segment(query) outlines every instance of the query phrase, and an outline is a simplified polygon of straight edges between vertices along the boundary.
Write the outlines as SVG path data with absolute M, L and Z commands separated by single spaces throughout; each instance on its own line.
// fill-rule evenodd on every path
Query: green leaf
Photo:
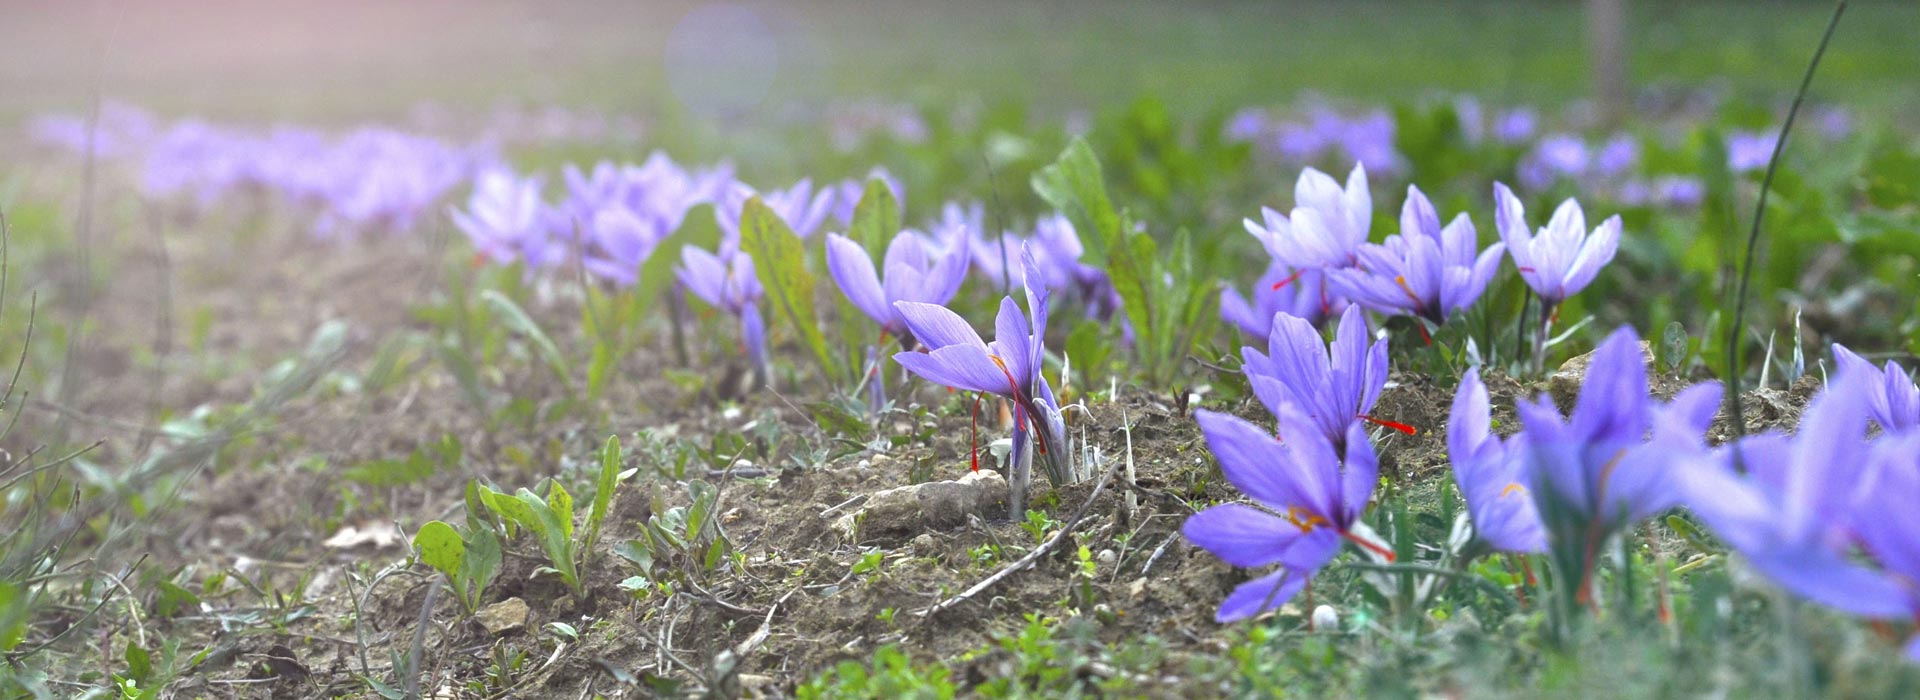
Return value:
M 574 511 L 573 500 L 569 492 L 559 482 L 555 481 L 551 483 L 546 503 L 552 509 L 554 516 L 561 528 L 561 531 L 570 541 L 574 533 Z
M 11 651 L 20 644 L 24 637 L 26 622 L 29 616 L 29 601 L 17 585 L 10 582 L 0 581 L 0 651 Z
M 540 519 L 532 507 L 513 495 L 489 489 L 482 492 L 483 500 L 489 508 L 503 519 L 537 533 L 541 527 Z M 545 509 L 545 504 L 536 497 L 532 501 Z
M 507 297 L 494 290 L 486 290 L 481 293 L 481 300 L 498 314 L 507 328 L 527 337 L 560 383 L 571 392 L 571 372 L 565 359 L 554 342 L 520 307 Z
M 421 561 L 446 575 L 451 580 L 457 580 L 462 569 L 465 552 L 465 546 L 458 532 L 449 524 L 436 520 L 425 524 L 415 533 L 413 545 Z
M 711 250 L 715 248 L 721 236 L 711 205 L 703 204 L 686 212 L 676 230 L 657 244 L 648 258 L 641 266 L 638 280 L 630 292 L 637 297 L 637 304 L 649 304 L 662 296 L 674 279 L 673 268 L 680 263 L 682 248 L 691 247 Z
M 199 605 L 201 601 L 200 597 L 191 591 L 171 581 L 159 581 L 156 586 L 159 590 L 159 595 L 155 598 L 154 609 L 155 616 L 161 618 L 169 618 L 186 608 Z
M 461 588 L 471 588 L 470 592 L 463 591 L 469 602 L 470 607 L 477 608 L 486 588 L 496 576 L 502 563 L 503 555 L 500 542 L 491 529 L 480 528 L 472 530 L 465 544 L 465 550 L 458 579 Z
M 130 641 L 125 650 L 124 658 L 127 664 L 127 671 L 123 676 L 140 684 L 147 684 L 152 675 L 153 668 L 149 652 L 136 644 Z
M 884 180 L 877 177 L 868 180 L 862 197 L 856 206 L 847 236 L 862 245 L 870 255 L 880 252 L 901 228 L 900 206 L 891 189 Z
M 807 269 L 805 247 L 784 221 L 757 197 L 747 200 L 740 223 L 743 249 L 752 256 L 758 276 L 772 305 L 779 310 L 815 357 L 823 371 L 839 383 L 838 366 L 831 358 L 815 307 L 814 299 L 815 279 Z
M 593 502 L 589 513 L 587 543 L 589 548 L 597 537 L 620 479 L 621 447 L 617 436 L 610 436 L 604 446 L 601 455 L 601 467 L 596 486 Z
M 1110 248 L 1115 246 L 1124 233 L 1122 224 L 1108 196 L 1100 163 L 1084 139 L 1075 138 L 1054 163 L 1034 173 L 1031 186 L 1042 199 L 1069 218 L 1081 232 L 1090 257 L 1089 264 L 1102 265 Z

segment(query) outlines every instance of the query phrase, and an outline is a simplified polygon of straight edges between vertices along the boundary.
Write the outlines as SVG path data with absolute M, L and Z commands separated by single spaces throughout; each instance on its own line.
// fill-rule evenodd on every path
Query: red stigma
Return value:
M 977 430 L 978 417 L 981 398 L 977 393 L 971 412 L 972 416 L 970 432 L 970 442 L 971 446 L 970 455 L 971 471 L 979 472 L 978 453 Z
M 1363 539 L 1348 531 L 1340 530 L 1342 537 L 1362 548 L 1384 557 L 1389 562 L 1394 562 L 1397 558 L 1394 552 L 1383 545 Z
M 1295 270 L 1291 275 L 1272 285 L 1272 291 L 1277 291 L 1289 284 L 1297 280 L 1301 274 L 1302 270 Z
M 1407 435 L 1417 435 L 1417 429 L 1413 426 L 1407 424 L 1381 419 L 1365 414 L 1361 414 L 1356 417 L 1372 424 L 1392 429 Z

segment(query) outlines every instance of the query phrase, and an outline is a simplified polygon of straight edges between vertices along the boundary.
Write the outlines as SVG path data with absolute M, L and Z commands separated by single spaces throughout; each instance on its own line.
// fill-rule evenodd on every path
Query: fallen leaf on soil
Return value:
M 385 549 L 398 543 L 401 539 L 400 533 L 391 522 L 371 522 L 362 526 L 346 525 L 324 542 L 323 546 L 332 549 L 348 549 L 369 545 L 376 549 Z

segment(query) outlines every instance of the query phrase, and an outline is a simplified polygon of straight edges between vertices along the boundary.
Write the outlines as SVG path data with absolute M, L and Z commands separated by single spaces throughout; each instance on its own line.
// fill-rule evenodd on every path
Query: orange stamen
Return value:
M 1528 493 L 1528 489 L 1524 486 L 1516 482 L 1511 482 L 1503 488 L 1500 494 L 1501 499 L 1507 497 L 1515 493 L 1519 493 L 1524 494 Z

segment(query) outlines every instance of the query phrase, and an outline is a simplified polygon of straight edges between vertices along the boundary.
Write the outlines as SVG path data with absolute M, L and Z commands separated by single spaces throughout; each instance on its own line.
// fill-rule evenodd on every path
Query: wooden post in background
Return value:
M 1630 108 L 1626 72 L 1626 0 L 1587 0 L 1587 26 L 1592 95 L 1597 114 L 1606 126 L 1618 125 Z

